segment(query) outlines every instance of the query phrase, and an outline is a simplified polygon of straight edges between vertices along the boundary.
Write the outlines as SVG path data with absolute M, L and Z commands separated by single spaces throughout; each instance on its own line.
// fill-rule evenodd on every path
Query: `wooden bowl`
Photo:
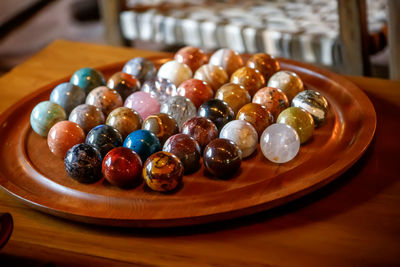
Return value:
M 6 190 L 29 205 L 44 212 L 73 220 L 89 223 L 118 226 L 153 227 L 164 227 L 197 224 L 228 219 L 258 212 L 292 201 L 327 184 L 344 172 L 358 160 L 372 140 L 376 126 L 376 115 L 372 103 L 360 89 L 340 75 L 305 64 L 281 59 L 281 67 L 299 74 L 307 88 L 319 91 L 326 97 L 329 103 L 329 112 L 327 124 L 315 130 L 312 140 L 301 146 L 299 154 L 290 162 L 283 164 L 275 164 L 264 158 L 259 146 L 255 155 L 243 161 L 240 171 L 230 180 L 219 180 L 206 176 L 203 167 L 193 174 L 184 177 L 183 187 L 171 194 L 164 194 L 150 191 L 142 184 L 135 188 L 126 190 L 111 186 L 103 179 L 94 184 L 81 184 L 69 177 L 65 171 L 63 160 L 55 157 L 48 149 L 46 139 L 33 132 L 30 126 L 29 119 L 31 111 L 36 104 L 49 98 L 51 90 L 58 84 L 69 80 L 70 76 L 41 88 L 19 101 L 0 116 L 0 140 L 2 140 L 0 170 L 0 185 Z M 122 69 L 124 62 L 118 64 L 99 69 L 107 76 Z M 171 58 L 151 58 L 158 66 Z

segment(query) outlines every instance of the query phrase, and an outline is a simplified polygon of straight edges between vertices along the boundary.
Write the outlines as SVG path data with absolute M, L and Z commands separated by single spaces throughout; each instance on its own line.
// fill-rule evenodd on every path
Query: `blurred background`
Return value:
M 186 45 L 194 45 L 210 52 L 221 47 L 227 47 L 242 53 L 266 52 L 278 57 L 284 57 L 317 65 L 343 74 L 372 76 L 389 78 L 389 58 L 387 27 L 387 0 L 348 1 L 337 0 L 253 0 L 247 1 L 171 0 L 167 1 L 155 0 L 10 0 L 0 0 L 0 75 L 24 61 L 54 40 L 59 39 L 123 46 L 129 46 L 141 49 L 167 51 L 174 52 Z

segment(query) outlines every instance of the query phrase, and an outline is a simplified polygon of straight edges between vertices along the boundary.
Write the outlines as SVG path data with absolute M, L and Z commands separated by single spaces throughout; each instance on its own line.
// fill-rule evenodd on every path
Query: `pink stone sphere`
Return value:
M 138 112 L 142 119 L 143 120 L 145 120 L 148 116 L 159 113 L 160 111 L 160 104 L 156 98 L 150 97 L 152 96 L 148 93 L 142 91 L 138 91 L 128 96 L 126 100 L 125 101 L 124 106 L 129 108 Z

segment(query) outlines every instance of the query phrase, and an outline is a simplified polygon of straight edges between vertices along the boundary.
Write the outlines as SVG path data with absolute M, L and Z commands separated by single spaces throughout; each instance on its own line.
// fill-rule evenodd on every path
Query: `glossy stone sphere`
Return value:
M 184 169 L 184 173 L 187 174 L 191 173 L 199 169 L 200 165 L 201 150 L 199 144 L 193 138 L 188 135 L 179 133 L 168 138 L 164 145 L 162 150 L 171 153 L 175 155 L 179 158 L 183 165 Z
M 142 120 L 146 119 L 149 115 L 156 114 L 160 112 L 160 104 L 156 98 L 152 98 L 150 94 L 145 92 L 140 91 L 132 94 L 125 100 L 124 106 L 134 110 L 138 112 L 142 119 Z
M 203 157 L 204 164 L 207 170 L 213 175 L 220 178 L 227 178 L 231 176 L 237 172 L 240 167 L 242 159 L 241 152 L 238 146 L 232 141 L 227 139 L 217 138 L 210 142 L 204 150 Z
M 195 105 L 187 98 L 183 96 L 174 96 L 172 97 L 167 99 L 162 105 L 160 111 L 161 113 L 165 113 L 169 115 L 173 118 L 174 118 L 178 125 L 179 129 L 181 129 L 184 122 L 185 122 L 189 119 L 194 117 L 197 115 L 197 111 Z
M 310 113 L 314 120 L 315 126 L 319 127 L 326 121 L 328 110 L 328 103 L 325 97 L 318 92 L 313 90 L 306 90 L 301 92 L 294 97 L 292 101 L 292 106 L 301 108 L 306 111 Z
M 183 124 L 181 132 L 190 136 L 197 141 L 200 146 L 201 150 L 203 150 L 207 144 L 211 141 L 216 138 L 218 138 L 218 130 L 214 123 L 210 120 L 206 118 L 202 117 L 195 117 L 190 119 Z
M 204 117 L 209 119 L 215 124 L 219 131 L 226 123 L 234 119 L 234 113 L 231 107 L 225 102 L 221 100 L 217 99 L 211 99 L 200 106 L 198 110 L 198 116 Z
M 72 75 L 69 82 L 80 87 L 83 89 L 86 95 L 93 89 L 97 87 L 106 85 L 106 81 L 102 73 L 92 68 L 83 68 L 78 70 Z
M 111 126 L 117 130 L 121 135 L 124 140 L 130 133 L 139 129 L 141 129 L 142 121 L 142 120 L 139 114 L 135 111 L 129 108 L 125 107 L 121 107 L 114 109 L 108 116 L 105 123 L 105 124 Z
M 75 145 L 80 143 L 84 143 L 85 139 L 85 133 L 83 129 L 77 124 L 73 122 L 69 121 L 60 121 L 53 126 L 50 130 L 48 134 L 47 141 L 48 146 L 51 152 L 58 157 L 64 158 L 68 150 Z
M 312 117 L 309 113 L 305 111 L 300 108 L 294 107 L 290 107 L 281 112 L 277 119 L 277 123 L 284 123 L 290 125 L 294 129 L 295 129 L 300 139 L 300 143 L 302 144 L 308 141 L 311 137 L 313 133 L 314 129 L 314 122 Z
M 228 82 L 229 78 L 229 77 L 227 73 L 222 67 L 215 65 L 210 64 L 206 64 L 197 69 L 197 70 L 194 75 L 194 78 L 197 79 L 201 80 L 207 83 L 213 90 L 215 92 L 224 84 Z
M 32 111 L 30 117 L 30 123 L 33 130 L 38 134 L 42 136 L 46 137 L 51 127 L 60 121 L 66 120 L 66 114 L 63 108 L 59 105 L 55 103 L 48 101 L 43 101 L 36 105 Z
M 224 85 L 216 92 L 215 97 L 217 99 L 223 100 L 224 101 L 233 109 L 235 116 L 241 107 L 251 102 L 251 97 L 249 93 L 244 89 L 244 87 L 238 84 L 230 83 L 228 83 Z
M 140 57 L 136 57 L 128 61 L 124 66 L 122 70 L 122 72 L 124 72 L 130 74 L 134 76 L 143 84 L 146 80 L 150 80 L 156 76 L 156 68 L 153 62 L 144 58 Z
M 265 80 L 261 73 L 257 70 L 249 67 L 244 67 L 237 69 L 232 75 L 230 79 L 231 84 L 232 83 L 241 84 L 249 93 L 252 97 L 256 92 L 257 90 L 265 86 Z
M 82 104 L 73 109 L 69 116 L 69 121 L 75 122 L 76 123 L 87 133 L 93 128 L 98 125 L 103 124 L 105 119 L 103 114 L 101 110 L 99 108 L 92 105 L 84 104 Z
M 142 162 L 138 154 L 128 148 L 124 147 L 118 147 L 109 151 L 104 158 L 102 165 L 102 172 L 105 179 L 112 184 L 119 187 L 131 187 L 139 184 L 141 180 L 142 166 Z
M 101 168 L 102 162 L 100 154 L 98 150 L 89 144 L 82 143 L 76 145 L 69 149 L 64 159 L 65 169 L 69 176 L 81 183 L 92 183 L 97 181 L 101 179 Z
M 295 73 L 290 71 L 279 71 L 274 74 L 273 74 L 269 80 L 267 85 L 268 87 L 272 87 L 280 89 L 287 97 L 289 101 L 290 104 L 292 100 L 298 93 L 299 93 L 304 90 L 303 82 L 302 81 L 299 76 Z
M 147 130 L 155 134 L 158 138 L 161 144 L 162 146 L 168 138 L 173 135 L 178 133 L 180 131 L 176 122 L 172 117 L 167 114 L 163 113 L 158 113 L 160 114 L 152 115 L 148 116 L 146 120 L 144 121 L 142 125 L 142 129 Z
M 253 126 L 249 123 L 243 120 L 234 120 L 227 123 L 222 129 L 219 135 L 219 138 L 223 138 L 228 139 L 232 141 L 237 144 L 240 149 L 242 153 L 242 157 L 245 158 L 251 155 L 256 150 L 258 143 L 258 136 L 257 132 Z
M 147 130 L 138 130 L 129 134 L 125 140 L 123 146 L 133 150 L 138 154 L 144 163 L 148 157 L 154 153 L 161 150 L 161 145 L 159 139 L 151 132 Z
M 209 61 L 210 64 L 219 66 L 223 68 L 227 73 L 229 76 L 244 65 L 243 62 L 242 58 L 236 51 L 229 49 L 225 48 L 221 48 L 212 54 Z
M 112 149 L 123 145 L 123 140 L 121 134 L 114 128 L 105 124 L 94 127 L 92 130 L 90 130 L 86 137 L 86 143 L 98 149 L 100 153 L 102 158 Z
M 205 55 L 204 51 L 196 47 L 191 46 L 187 46 L 182 48 L 175 54 L 174 59 L 179 62 L 185 64 L 190 67 L 193 73 L 201 66 L 206 63 L 208 59 L 206 53 Z
M 276 119 L 281 112 L 288 107 L 289 107 L 289 103 L 287 98 L 285 94 L 279 89 L 271 87 L 265 87 L 260 89 L 259 89 L 254 96 L 252 100 L 253 103 L 257 103 L 262 105 L 266 107 L 268 111 L 270 111 L 273 116 L 275 121 Z
M 183 82 L 187 80 L 192 78 L 193 74 L 192 70 L 186 64 L 178 62 L 179 61 L 173 60 L 165 63 L 161 66 L 157 74 L 158 77 L 164 78 L 169 80 L 177 86 L 178 86 Z
M 182 182 L 183 176 L 183 166 L 178 157 L 168 152 L 160 151 L 150 156 L 146 161 L 143 168 L 143 177 L 146 183 L 149 188 L 155 191 L 163 192 L 167 192 L 172 190 L 176 188 Z
M 263 155 L 269 160 L 275 163 L 285 163 L 293 159 L 298 153 L 300 146 L 300 141 L 297 133 L 290 125 L 277 123 L 271 125 L 265 130 L 261 136 L 260 140 L 260 144 Z
M 191 101 L 195 106 L 197 109 L 202 104 L 213 97 L 214 93 L 211 87 L 205 82 L 201 80 L 197 79 L 189 79 L 181 84 L 177 89 L 178 95 L 183 96 L 191 100 Z
M 122 98 L 117 91 L 110 89 L 109 88 L 105 86 L 101 86 L 94 89 L 87 95 L 86 102 L 84 103 L 98 107 L 104 114 L 106 117 L 113 110 L 118 107 L 119 107 L 123 106 L 123 102 Z
M 280 65 L 278 61 L 272 56 L 266 53 L 257 53 L 250 57 L 247 62 L 245 66 L 256 69 L 262 74 L 266 82 L 267 81 L 268 81 L 271 76 L 275 73 L 280 70 Z
M 146 81 L 141 88 L 141 91 L 149 93 L 152 97 L 157 99 L 159 102 L 161 104 L 171 97 L 177 95 L 177 90 L 175 84 L 168 80 L 160 77 L 159 77 L 154 78 L 154 79 Z
M 107 83 L 107 87 L 114 90 L 119 93 L 120 96 L 122 97 L 123 101 L 131 94 L 135 92 L 140 90 L 141 84 L 139 80 L 134 76 L 130 74 L 123 72 L 116 72 L 108 79 Z
M 263 106 L 259 104 L 254 103 L 250 103 L 245 105 L 239 110 L 239 111 L 236 116 L 237 121 L 238 120 L 243 120 L 249 122 L 256 130 L 258 134 L 258 136 L 262 136 L 261 135 L 266 128 L 273 123 L 273 117 L 269 111 Z
M 63 107 L 67 115 L 69 115 L 72 110 L 77 106 L 84 103 L 86 98 L 85 91 L 84 93 L 83 89 L 78 86 L 74 85 L 70 83 L 61 83 L 55 87 L 51 93 L 50 97 L 50 101 L 58 104 L 62 107 Z

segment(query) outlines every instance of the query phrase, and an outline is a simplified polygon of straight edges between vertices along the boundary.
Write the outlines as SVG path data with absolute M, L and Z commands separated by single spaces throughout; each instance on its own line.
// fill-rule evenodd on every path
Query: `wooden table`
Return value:
M 4 191 L 0 189 L 0 212 L 10 212 L 14 219 L 14 231 L 8 243 L 0 252 L 0 262 L 43 265 L 47 263 L 107 266 L 114 264 L 126 265 L 130 263 L 142 265 L 238 265 L 242 266 L 275 265 L 374 265 L 400 264 L 400 182 L 399 176 L 400 126 L 400 82 L 359 77 L 347 77 L 365 91 L 374 104 L 377 114 L 378 125 L 374 140 L 364 156 L 348 171 L 326 187 L 296 201 L 272 210 L 233 220 L 205 225 L 180 228 L 158 229 L 124 229 L 96 226 L 73 222 L 48 215 L 29 208 Z M 56 41 L 24 63 L 0 78 L 0 112 L 35 89 L 65 77 L 84 66 L 97 67 L 127 60 L 136 56 L 152 56 L 160 53 L 62 41 Z

